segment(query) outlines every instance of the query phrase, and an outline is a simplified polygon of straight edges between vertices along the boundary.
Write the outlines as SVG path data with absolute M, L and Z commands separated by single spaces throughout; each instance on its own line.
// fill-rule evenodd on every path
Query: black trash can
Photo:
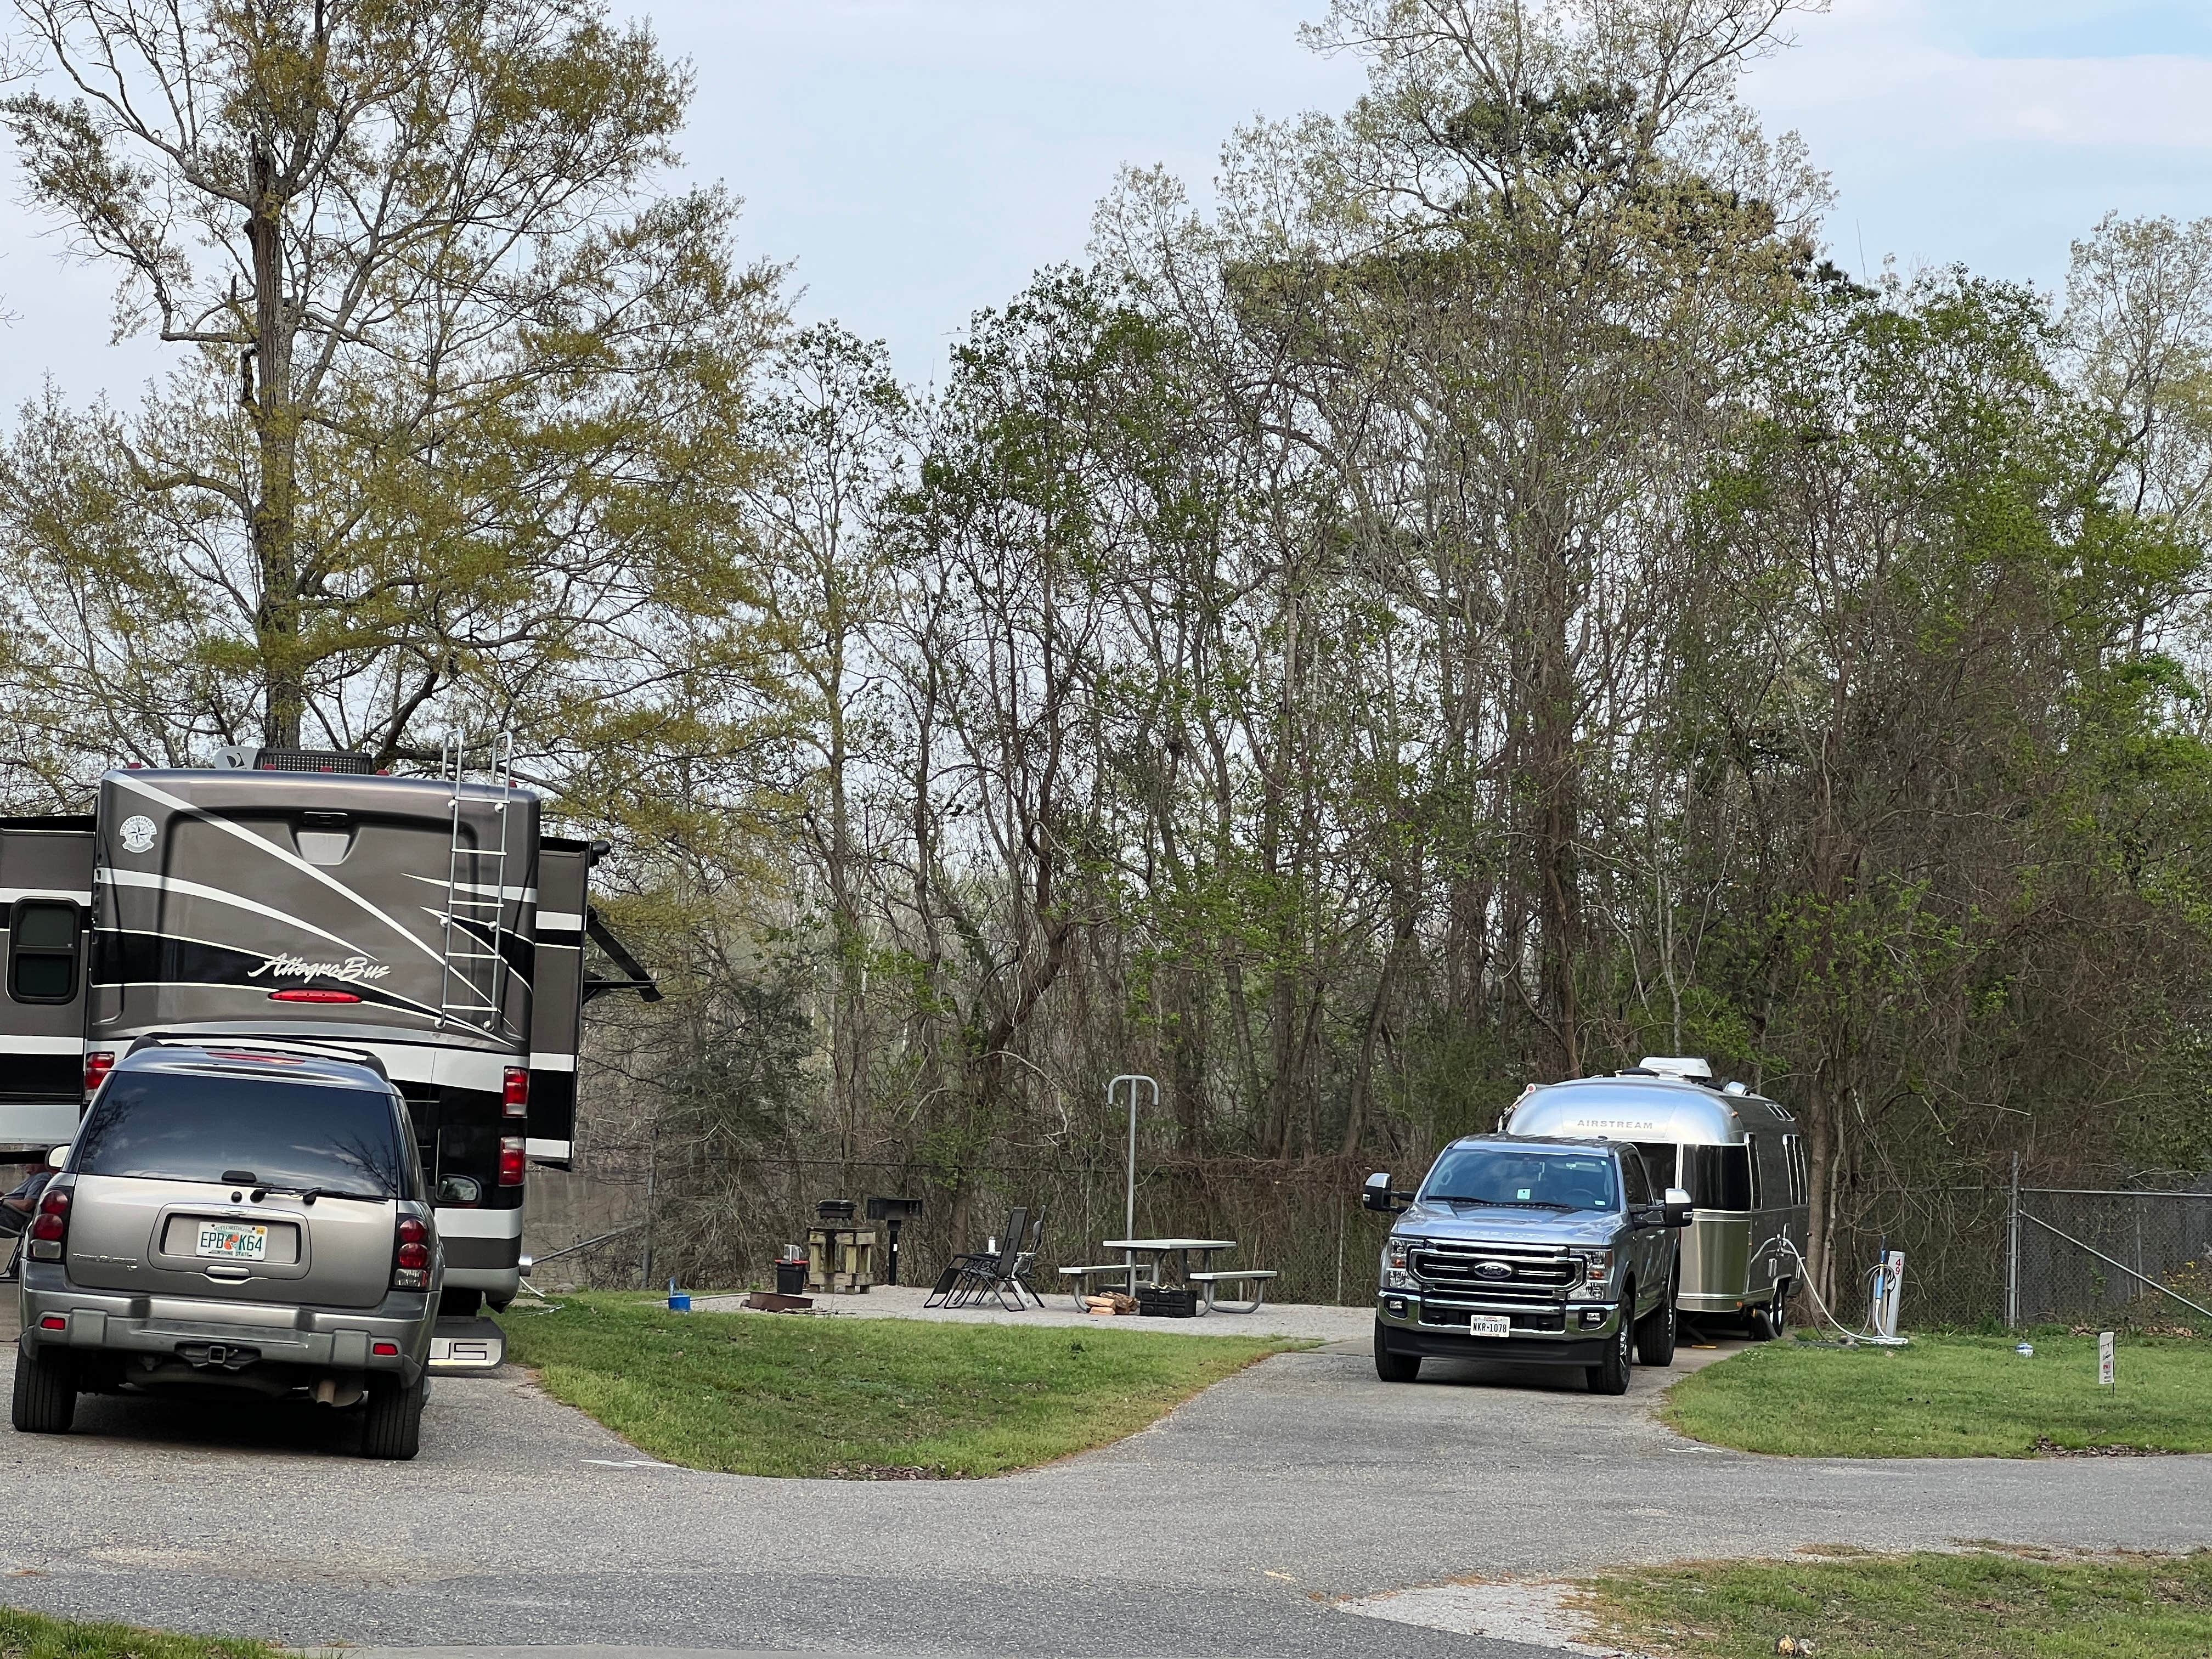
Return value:
M 807 1290 L 808 1258 L 803 1256 L 780 1258 L 775 1262 L 777 1294 L 790 1296 L 804 1296 Z

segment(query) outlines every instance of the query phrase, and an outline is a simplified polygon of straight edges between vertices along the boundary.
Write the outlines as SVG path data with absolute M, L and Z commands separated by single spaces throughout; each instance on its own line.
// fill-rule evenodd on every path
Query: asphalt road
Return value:
M 1897 1548 L 1982 1538 L 2166 1549 L 2212 1541 L 2212 1458 L 1870 1462 L 1778 1461 L 1696 1447 L 1659 1428 L 1647 1409 L 1668 1374 L 1640 1373 L 1627 1400 L 1592 1397 L 1565 1375 L 1431 1364 L 1415 1387 L 1380 1384 L 1363 1353 L 1325 1351 L 1271 1358 L 1121 1444 L 1031 1474 L 972 1483 L 796 1482 L 714 1475 L 658 1466 L 514 1375 L 439 1381 L 425 1418 L 423 1455 L 398 1466 L 356 1460 L 353 1423 L 314 1409 L 216 1412 L 161 1401 L 87 1398 L 70 1437 L 0 1436 L 18 1519 L 0 1545 L 7 1601 L 41 1610 L 319 1644 L 615 1644 L 899 1654 L 1462 1655 L 1528 1651 L 1337 1612 L 1334 1599 L 1450 1578 L 1705 1555 L 1779 1553 L 1810 1541 Z

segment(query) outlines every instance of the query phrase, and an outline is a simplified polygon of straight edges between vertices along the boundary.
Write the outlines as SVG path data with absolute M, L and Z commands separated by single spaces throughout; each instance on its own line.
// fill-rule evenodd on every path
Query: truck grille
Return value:
M 1485 1303 L 1553 1304 L 1564 1299 L 1566 1291 L 1581 1278 L 1581 1261 L 1559 1246 L 1480 1242 L 1431 1241 L 1412 1254 L 1412 1268 L 1427 1287 L 1474 1297 Z

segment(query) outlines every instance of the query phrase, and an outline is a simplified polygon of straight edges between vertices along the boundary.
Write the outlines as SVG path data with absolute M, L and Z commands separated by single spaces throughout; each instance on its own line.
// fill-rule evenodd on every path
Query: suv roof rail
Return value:
M 363 1066 L 390 1082 L 389 1076 L 380 1059 L 371 1051 L 339 1043 L 268 1036 L 255 1033 L 156 1032 L 145 1034 L 134 1040 L 125 1055 L 149 1048 L 165 1047 L 226 1048 L 266 1050 L 282 1054 L 295 1054 Z

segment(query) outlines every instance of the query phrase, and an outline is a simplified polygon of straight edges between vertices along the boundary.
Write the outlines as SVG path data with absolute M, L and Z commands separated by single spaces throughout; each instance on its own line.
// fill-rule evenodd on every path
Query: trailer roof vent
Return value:
M 1642 1068 L 1662 1076 L 1710 1084 L 1714 1077 L 1709 1060 L 1699 1057 L 1644 1056 L 1638 1063 Z
M 366 755 L 341 750 L 263 748 L 255 752 L 252 770 L 374 775 L 375 769 L 371 757 Z

